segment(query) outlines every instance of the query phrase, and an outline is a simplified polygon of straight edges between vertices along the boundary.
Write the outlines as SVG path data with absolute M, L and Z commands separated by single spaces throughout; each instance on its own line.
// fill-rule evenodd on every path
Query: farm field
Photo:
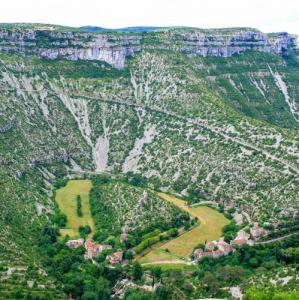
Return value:
M 70 180 L 65 187 L 60 188 L 56 192 L 56 201 L 62 213 L 64 213 L 67 217 L 67 221 L 66 228 L 60 229 L 61 236 L 69 235 L 71 237 L 77 237 L 79 234 L 79 227 L 89 225 L 91 229 L 91 236 L 94 231 L 94 222 L 90 210 L 89 198 L 89 194 L 92 184 L 90 180 Z M 79 194 L 81 196 L 82 206 L 82 210 L 83 216 L 79 217 L 77 214 L 77 205 L 76 198 Z
M 183 262 L 192 252 L 194 247 L 200 243 L 205 243 L 206 241 L 217 240 L 221 236 L 222 228 L 230 222 L 224 215 L 213 209 L 205 206 L 193 207 L 188 207 L 185 201 L 164 193 L 158 193 L 158 195 L 167 201 L 171 202 L 200 220 L 200 225 L 157 248 L 155 248 L 139 260 L 142 264 L 150 263 L 177 262 L 180 258 Z

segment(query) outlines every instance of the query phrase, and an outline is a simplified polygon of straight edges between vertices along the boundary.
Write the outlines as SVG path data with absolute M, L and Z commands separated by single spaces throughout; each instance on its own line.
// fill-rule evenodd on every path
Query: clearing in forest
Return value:
M 64 213 L 67 217 L 67 221 L 66 228 L 61 229 L 60 232 L 62 236 L 68 235 L 73 238 L 79 236 L 79 227 L 89 225 L 91 229 L 91 236 L 94 231 L 94 222 L 90 211 L 89 194 L 92 184 L 90 180 L 70 180 L 65 187 L 60 188 L 56 192 L 56 201 L 62 213 Z M 78 195 L 82 196 L 81 197 L 82 211 L 82 217 L 79 217 L 77 213 L 77 199 L 76 201 Z
M 156 263 L 169 262 L 173 261 L 174 263 L 179 259 L 184 260 L 190 256 L 194 248 L 200 243 L 204 244 L 205 242 L 219 239 L 221 235 L 223 227 L 229 223 L 229 220 L 222 214 L 216 210 L 206 206 L 188 207 L 186 202 L 171 195 L 163 193 L 158 193 L 159 196 L 165 200 L 171 202 L 187 212 L 194 217 L 197 217 L 200 221 L 199 225 L 187 232 L 174 239 L 169 241 L 157 248 L 155 248 L 139 260 L 142 263 Z

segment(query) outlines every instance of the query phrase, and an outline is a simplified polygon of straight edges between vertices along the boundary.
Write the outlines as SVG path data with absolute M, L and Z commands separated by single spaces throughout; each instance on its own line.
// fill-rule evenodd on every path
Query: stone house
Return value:
M 109 256 L 107 257 L 111 265 L 114 265 L 118 263 L 121 263 L 123 258 L 123 253 L 122 251 L 118 251 L 116 252 L 115 252 Z
M 224 256 L 225 256 L 232 252 L 233 250 L 232 246 L 225 242 L 223 238 L 218 241 L 214 241 L 206 243 L 205 248 L 205 250 L 201 249 L 196 249 L 193 254 L 194 259 L 197 261 L 204 257 L 218 258 Z
M 198 261 L 200 259 L 203 257 L 204 250 L 202 249 L 196 249 L 193 253 L 194 260 Z
M 250 240 L 250 235 L 244 230 L 240 230 L 238 233 L 236 238 L 235 239 L 231 241 L 231 245 L 245 245 L 243 244 L 253 245 L 253 242 L 254 241 Z
M 66 242 L 66 246 L 68 246 L 70 248 L 74 249 L 84 245 L 84 241 L 85 241 L 82 237 L 81 239 L 73 240 L 69 240 Z
M 207 242 L 205 245 L 205 250 L 210 251 L 214 250 L 217 245 L 217 242 L 215 241 L 209 241 L 211 242 Z
M 257 223 L 255 223 L 253 227 L 250 229 L 250 233 L 255 240 L 260 238 L 261 237 L 266 236 L 268 233 L 268 231 L 263 228 L 259 227 Z
M 87 259 L 91 259 L 95 257 L 99 256 L 102 251 L 108 249 L 112 249 L 112 246 L 110 245 L 101 244 L 97 244 L 93 241 L 91 240 L 87 240 L 84 245 L 86 250 L 85 255 L 84 253 L 84 258 Z
M 223 255 L 227 255 L 231 253 L 233 251 L 233 247 L 229 244 L 225 242 L 223 238 L 221 239 L 220 239 L 217 245 L 219 250 L 222 251 Z

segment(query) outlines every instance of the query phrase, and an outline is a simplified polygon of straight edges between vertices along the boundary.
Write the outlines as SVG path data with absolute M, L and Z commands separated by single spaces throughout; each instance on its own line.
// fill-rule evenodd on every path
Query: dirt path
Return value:
M 283 236 L 275 238 L 270 240 L 257 242 L 256 241 L 255 245 L 262 245 L 272 243 L 278 241 L 283 240 L 289 237 L 299 234 L 299 230 L 298 232 L 296 232 Z

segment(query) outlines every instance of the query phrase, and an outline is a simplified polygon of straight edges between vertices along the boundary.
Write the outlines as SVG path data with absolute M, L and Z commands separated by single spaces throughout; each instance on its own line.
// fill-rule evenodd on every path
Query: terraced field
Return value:
M 200 221 L 200 225 L 189 231 L 153 250 L 140 259 L 140 263 L 144 264 L 153 263 L 161 263 L 170 262 L 177 263 L 190 256 L 194 247 L 200 243 L 205 243 L 206 241 L 217 240 L 221 236 L 222 228 L 230 222 L 222 214 L 215 210 L 206 206 L 192 207 L 187 206 L 186 202 L 175 197 L 164 193 L 159 193 L 159 196 L 165 200 L 171 202 L 187 212 L 191 215 L 198 218 Z
M 89 198 L 89 194 L 92 184 L 90 180 L 70 180 L 65 187 L 61 188 L 56 191 L 56 201 L 62 213 L 64 213 L 67 217 L 67 223 L 66 228 L 61 229 L 61 235 L 64 236 L 68 235 L 71 237 L 75 237 L 79 235 L 79 227 L 89 225 L 91 229 L 91 236 L 94 231 L 94 222 L 90 210 Z M 76 198 L 79 194 L 81 196 L 82 206 L 82 212 L 83 214 L 81 218 L 77 214 L 77 205 Z

